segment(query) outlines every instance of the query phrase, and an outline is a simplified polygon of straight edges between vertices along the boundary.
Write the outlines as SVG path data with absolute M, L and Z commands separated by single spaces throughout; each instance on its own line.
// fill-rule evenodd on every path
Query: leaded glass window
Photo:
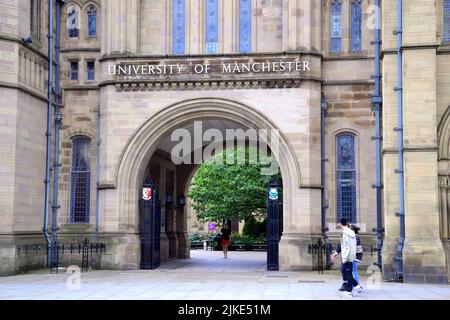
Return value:
M 79 10 L 78 6 L 74 5 L 71 5 L 67 7 L 67 21 L 68 37 L 71 38 L 75 38 L 79 37 Z
M 252 38 L 252 0 L 240 0 L 239 7 L 239 52 L 244 53 L 251 52 Z
M 342 5 L 340 0 L 333 0 L 331 7 L 331 52 L 340 52 L 342 45 Z
M 74 81 L 78 80 L 78 62 L 76 61 L 72 61 L 70 64 L 70 80 L 74 80 Z
M 72 156 L 71 179 L 70 220 L 71 223 L 89 223 L 90 201 L 90 181 L 91 171 L 90 173 L 91 142 L 89 138 L 85 137 L 77 137 L 72 140 Z
M 185 0 L 173 0 L 173 33 L 172 38 L 173 54 L 185 54 Z
M 95 62 L 93 61 L 88 61 L 86 65 L 87 65 L 86 72 L 86 79 L 89 80 L 95 80 Z
M 218 0 L 206 0 L 206 53 L 211 54 L 217 53 L 218 47 Z
M 90 6 L 87 12 L 87 33 L 88 37 L 96 37 L 97 35 L 97 11 L 95 7 L 94 6 Z
M 362 13 L 361 0 L 353 0 L 351 6 L 351 50 L 355 52 L 361 51 L 361 37 L 362 39 L 361 31 L 362 17 Z
M 342 134 L 336 137 L 337 155 L 337 215 L 338 219 L 345 218 L 352 223 L 356 223 L 356 168 L 355 145 L 355 136 L 352 134 Z
M 443 42 L 446 43 L 450 43 L 450 0 L 444 0 L 444 31 Z

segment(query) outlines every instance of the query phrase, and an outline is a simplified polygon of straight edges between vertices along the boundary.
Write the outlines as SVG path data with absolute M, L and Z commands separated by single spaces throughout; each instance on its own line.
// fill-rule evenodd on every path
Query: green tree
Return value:
M 229 218 L 237 218 L 240 220 L 245 220 L 252 215 L 263 217 L 267 216 L 266 199 L 266 190 L 271 177 L 261 173 L 261 168 L 267 166 L 273 160 L 270 157 L 258 158 L 259 161 L 247 161 L 256 153 L 250 152 L 250 148 L 237 148 L 220 153 L 201 165 L 196 174 L 190 187 L 188 195 L 192 201 L 192 205 L 200 221 L 214 221 L 219 222 Z M 228 152 L 232 152 L 235 160 L 235 164 L 227 164 L 224 160 L 227 156 Z M 236 164 L 236 159 L 244 154 L 246 158 L 245 164 Z

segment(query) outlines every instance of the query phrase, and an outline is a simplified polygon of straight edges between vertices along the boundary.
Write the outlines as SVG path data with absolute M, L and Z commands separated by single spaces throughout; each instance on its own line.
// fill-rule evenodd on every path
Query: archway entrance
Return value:
M 186 207 L 181 199 L 186 199 L 186 189 L 198 163 L 174 163 L 171 155 L 173 147 L 170 140 L 172 133 L 179 128 L 192 133 L 189 127 L 196 121 L 206 122 L 206 128 L 222 131 L 216 126 L 219 122 L 223 129 L 260 130 L 266 130 L 267 135 L 259 138 L 272 150 L 278 150 L 274 154 L 283 178 L 283 191 L 284 195 L 283 212 L 284 230 L 289 229 L 296 197 L 294 195 L 300 184 L 300 174 L 297 161 L 285 137 L 271 121 L 264 115 L 252 108 L 235 102 L 221 99 L 197 99 L 180 103 L 166 108 L 155 115 L 140 127 L 132 137 L 120 158 L 117 176 L 117 185 L 119 204 L 119 216 L 120 224 L 132 226 L 138 231 L 140 225 L 138 200 L 140 196 L 140 191 L 145 177 L 152 176 L 159 192 L 162 205 L 161 244 L 161 259 L 189 257 L 188 242 L 186 230 Z M 190 157 L 195 158 L 196 152 L 204 150 L 205 145 L 193 145 Z
M 278 163 L 265 141 L 258 141 L 259 136 L 257 132 L 228 120 L 206 118 L 187 123 L 167 134 L 159 143 L 144 172 L 145 181 L 141 189 L 139 202 L 140 206 L 141 269 L 153 269 L 159 266 L 161 257 L 162 262 L 172 259 L 189 257 L 189 249 L 198 246 L 190 246 L 187 237 L 192 241 L 201 237 L 200 248 L 204 245 L 206 250 L 222 250 L 220 241 L 213 240 L 225 225 L 232 234 L 229 250 L 239 250 L 242 262 L 242 251 L 267 249 L 268 270 L 278 270 L 278 243 L 280 239 L 281 194 L 279 186 L 281 180 Z M 195 230 L 187 217 L 194 214 L 210 224 L 205 230 Z

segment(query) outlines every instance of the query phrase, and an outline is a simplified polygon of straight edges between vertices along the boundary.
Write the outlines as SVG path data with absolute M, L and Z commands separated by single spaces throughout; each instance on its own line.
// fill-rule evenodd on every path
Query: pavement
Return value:
M 351 298 L 342 298 L 338 291 L 342 281 L 338 271 L 326 271 L 323 275 L 316 272 L 266 272 L 266 252 L 229 252 L 229 259 L 223 259 L 222 252 L 193 250 L 190 259 L 168 261 L 155 270 L 109 271 L 105 270 L 80 273 L 78 267 L 55 274 L 49 274 L 47 269 L 26 274 L 6 277 L 0 277 L 0 299 L 53 300 L 120 300 L 124 299 L 141 300 L 152 300 L 156 299 L 173 300 L 282 300 L 290 299 L 299 300 L 325 299 L 386 300 L 450 300 L 450 285 L 432 285 L 393 283 L 383 282 L 378 272 L 361 270 L 360 277 L 365 289 L 358 296 Z

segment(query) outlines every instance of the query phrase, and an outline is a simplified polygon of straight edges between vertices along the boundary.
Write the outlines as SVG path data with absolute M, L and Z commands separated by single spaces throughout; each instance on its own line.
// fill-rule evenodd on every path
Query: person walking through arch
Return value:
M 228 257 L 228 249 L 230 242 L 231 231 L 228 225 L 228 224 L 225 223 L 222 228 L 221 231 L 221 243 L 224 255 L 224 259 L 227 259 Z

